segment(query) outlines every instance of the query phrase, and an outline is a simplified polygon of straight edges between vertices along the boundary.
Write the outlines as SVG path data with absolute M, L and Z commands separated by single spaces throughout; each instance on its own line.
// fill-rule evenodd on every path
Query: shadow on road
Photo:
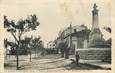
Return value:
M 99 66 L 89 64 L 85 63 L 79 63 L 78 65 L 74 62 L 73 62 L 69 64 L 64 67 L 68 70 L 98 70 L 96 69 L 105 70 L 112 70 L 109 68 L 103 68 Z

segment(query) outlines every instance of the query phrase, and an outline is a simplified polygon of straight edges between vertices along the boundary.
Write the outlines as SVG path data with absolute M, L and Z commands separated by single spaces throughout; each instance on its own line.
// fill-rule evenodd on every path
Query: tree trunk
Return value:
M 65 59 L 69 59 L 69 49 L 66 49 L 65 52 Z
M 16 49 L 17 61 L 17 70 L 19 70 L 19 54 L 20 46 L 21 36 L 17 36 L 19 37 L 19 41 L 17 41 L 18 45 L 17 49 Z M 16 36 L 17 35 L 13 36 L 16 37 Z M 16 41 L 16 38 L 15 39 Z
M 61 57 L 64 57 L 64 51 L 61 50 Z
M 30 63 L 31 61 L 31 50 L 30 52 Z
M 59 49 L 57 47 L 56 54 L 58 54 L 59 53 Z
M 16 48 L 16 58 L 17 58 L 17 70 L 19 70 L 19 45 L 18 45 L 18 47 Z M 19 43 L 18 43 L 19 44 Z
M 19 58 L 17 53 L 17 70 L 19 70 Z

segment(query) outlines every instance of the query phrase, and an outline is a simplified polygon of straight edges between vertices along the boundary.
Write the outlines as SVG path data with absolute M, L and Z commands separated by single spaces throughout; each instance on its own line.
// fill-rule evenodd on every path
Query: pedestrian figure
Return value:
M 78 65 L 79 64 L 79 60 L 80 58 L 78 53 L 77 51 L 75 56 L 76 60 L 76 64 Z

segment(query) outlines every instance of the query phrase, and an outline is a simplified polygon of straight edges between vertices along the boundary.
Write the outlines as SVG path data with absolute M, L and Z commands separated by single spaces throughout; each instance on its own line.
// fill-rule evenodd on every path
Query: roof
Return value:
M 71 35 L 71 34 L 74 35 L 75 34 L 75 35 L 78 35 L 78 32 L 80 36 L 80 33 L 82 33 L 83 32 L 83 34 L 87 34 L 88 33 L 91 31 L 89 29 L 87 29 L 87 26 L 84 26 L 84 25 L 77 25 L 72 27 L 72 29 L 70 29 L 70 27 L 67 28 L 61 33 L 61 35 L 58 36 L 61 36 L 62 38 L 65 38 Z M 72 30 L 72 31 L 71 30 Z

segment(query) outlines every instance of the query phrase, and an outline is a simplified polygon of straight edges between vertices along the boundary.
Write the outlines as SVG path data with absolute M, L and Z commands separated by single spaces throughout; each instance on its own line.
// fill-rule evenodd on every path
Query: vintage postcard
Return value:
M 113 49 L 114 37 L 113 39 L 114 33 L 113 35 L 114 26 L 112 25 L 114 20 L 113 7 L 113 3 L 115 3 L 111 0 L 0 0 L 0 54 L 0 73 L 27 73 L 49 72 L 53 72 L 61 73 L 59 72 L 74 73 L 99 73 L 97 72 L 106 73 L 114 73 L 115 71 L 113 71 L 114 58 L 113 53 L 114 55 Z

